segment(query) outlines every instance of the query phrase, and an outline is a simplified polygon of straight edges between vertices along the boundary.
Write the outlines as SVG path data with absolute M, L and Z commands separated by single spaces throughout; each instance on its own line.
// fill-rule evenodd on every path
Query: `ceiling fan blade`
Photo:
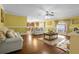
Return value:
M 46 13 L 46 12 L 40 9 L 39 11 L 38 9 L 38 13 L 40 16 L 44 16 Z

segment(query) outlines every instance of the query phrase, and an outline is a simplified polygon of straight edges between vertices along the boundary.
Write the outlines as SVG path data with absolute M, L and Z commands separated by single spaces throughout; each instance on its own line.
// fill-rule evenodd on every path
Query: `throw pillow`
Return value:
M 6 39 L 4 32 L 0 31 L 0 43 Z
M 9 38 L 15 38 L 15 36 L 12 30 L 8 30 L 6 33 L 6 37 Z
M 6 33 L 6 37 L 11 38 L 13 38 L 18 37 L 17 33 L 13 30 L 9 29 Z

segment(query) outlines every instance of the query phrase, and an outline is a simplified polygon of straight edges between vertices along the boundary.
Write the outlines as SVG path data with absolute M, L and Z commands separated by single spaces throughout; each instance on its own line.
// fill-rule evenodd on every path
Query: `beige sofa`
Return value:
M 3 54 L 3 53 L 9 53 L 18 50 L 22 49 L 23 46 L 23 40 L 19 33 L 16 33 L 17 35 L 16 37 L 5 38 L 4 41 L 0 42 L 0 54 Z M 0 29 L 2 31 L 3 30 L 5 33 L 8 29 L 5 27 L 3 29 L 2 28 Z M 1 29 L 2 29 L 2 30 Z
M 14 38 L 7 38 L 4 42 L 0 44 L 0 54 L 5 53 L 13 52 L 14 51 L 22 49 L 23 44 L 23 40 L 21 36 L 18 34 L 18 37 Z

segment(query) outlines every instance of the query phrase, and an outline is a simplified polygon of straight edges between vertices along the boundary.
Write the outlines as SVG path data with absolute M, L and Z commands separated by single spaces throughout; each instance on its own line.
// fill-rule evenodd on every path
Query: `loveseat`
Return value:
M 44 33 L 44 28 L 36 28 L 32 29 L 31 33 L 33 34 L 31 35 L 39 35 Z

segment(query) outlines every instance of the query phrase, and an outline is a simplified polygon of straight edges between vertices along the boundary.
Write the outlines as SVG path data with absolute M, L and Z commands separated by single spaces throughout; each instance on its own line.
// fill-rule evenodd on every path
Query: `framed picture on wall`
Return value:
M 1 8 L 1 21 L 3 24 L 4 20 L 4 12 Z

